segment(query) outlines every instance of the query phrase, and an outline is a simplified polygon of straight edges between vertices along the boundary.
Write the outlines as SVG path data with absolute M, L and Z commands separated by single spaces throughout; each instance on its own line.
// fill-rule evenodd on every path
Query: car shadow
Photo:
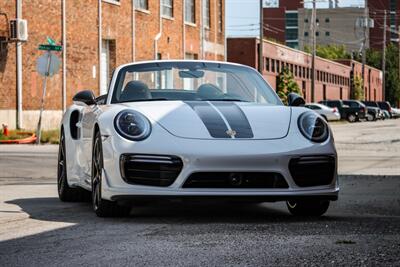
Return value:
M 282 222 L 286 223 L 308 221 L 324 221 L 337 220 L 338 218 L 332 216 L 312 217 L 301 217 L 293 216 L 287 211 L 284 203 L 264 203 L 258 204 L 252 203 L 230 202 L 196 202 L 180 201 L 178 202 L 157 202 L 137 205 L 133 205 L 129 216 L 122 218 L 108 218 L 105 220 L 124 221 L 128 221 L 132 223 L 174 223 L 178 221 L 182 223 L 186 222 L 191 224 L 196 223 L 223 223 L 246 224 L 257 223 Z M 23 212 L 27 213 L 30 218 L 44 221 L 63 222 L 84 224 L 103 219 L 96 217 L 91 207 L 91 203 L 69 203 L 61 202 L 57 197 L 51 197 L 47 198 L 38 198 L 18 199 L 7 201 L 6 204 L 13 204 L 19 206 Z

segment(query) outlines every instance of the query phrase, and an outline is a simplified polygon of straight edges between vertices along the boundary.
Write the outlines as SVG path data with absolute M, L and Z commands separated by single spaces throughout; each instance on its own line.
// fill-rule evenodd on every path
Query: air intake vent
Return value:
M 277 173 L 265 172 L 198 172 L 190 175 L 183 186 L 183 188 L 249 188 L 288 188 L 288 184 L 281 174 Z
M 322 186 L 331 184 L 334 178 L 336 165 L 335 158 L 332 156 L 309 156 L 296 158 L 291 159 L 289 165 L 289 169 L 292 177 L 297 185 L 301 187 Z
M 120 169 L 122 178 L 128 183 L 132 184 L 154 186 L 160 186 L 164 187 L 169 186 L 175 181 L 182 169 L 183 165 L 182 160 L 176 156 L 154 155 L 128 154 L 123 154 L 120 158 Z

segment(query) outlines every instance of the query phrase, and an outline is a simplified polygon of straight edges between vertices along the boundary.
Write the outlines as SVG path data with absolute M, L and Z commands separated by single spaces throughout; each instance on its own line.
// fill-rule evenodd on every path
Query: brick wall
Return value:
M 115 66 L 134 61 L 150 60 L 155 58 L 154 39 L 160 29 L 160 12 L 159 1 L 148 0 L 150 9 L 133 11 L 132 0 L 122 0 L 118 1 L 108 0 L 102 2 L 102 39 L 110 40 L 115 52 L 110 55 L 111 66 L 110 74 Z M 66 80 L 67 88 L 67 105 L 71 104 L 73 95 L 83 89 L 91 89 L 99 95 L 99 61 L 98 28 L 98 0 L 88 0 L 84 1 L 68 0 L 66 4 L 67 40 L 66 46 L 67 50 Z M 36 72 L 36 59 L 45 52 L 37 50 L 38 45 L 46 42 L 46 37 L 50 36 L 58 42 L 62 43 L 62 0 L 32 0 L 23 2 L 22 11 L 22 18 L 28 21 L 29 40 L 22 45 L 23 55 L 23 109 L 25 113 L 39 109 L 42 91 L 43 78 Z M 194 55 L 201 60 L 203 54 L 201 50 L 204 46 L 204 54 L 206 59 L 215 60 L 224 60 L 224 30 L 220 31 L 218 25 L 218 20 L 220 0 L 210 0 L 210 6 L 211 24 L 210 28 L 204 30 L 204 45 L 200 40 L 200 32 L 201 18 L 200 14 L 201 0 L 196 0 L 196 22 L 192 24 L 183 23 L 183 1 L 174 1 L 173 18 L 163 18 L 162 36 L 158 41 L 158 51 L 163 59 L 179 59 L 184 58 L 186 52 Z M 11 126 L 15 126 L 16 94 L 16 51 L 14 43 L 7 43 L 6 49 L 2 49 L 0 55 L 0 123 L 7 123 Z M 60 110 L 62 106 L 62 66 L 60 72 L 48 80 L 48 88 L 45 101 L 45 110 Z M 0 12 L 6 13 L 9 19 L 15 18 L 15 1 L 1 1 Z M 0 16 L 0 41 L 2 36 L 7 36 L 7 22 L 4 16 Z M 29 120 L 22 123 L 24 127 L 31 128 L 32 124 Z M 225 1 L 221 1 L 223 8 L 221 18 L 225 18 L 224 9 Z M 60 59 L 63 53 L 58 52 Z
M 298 50 L 292 49 L 286 46 L 278 44 L 268 41 L 264 41 L 264 67 L 263 76 L 275 91 L 276 87 L 276 81 L 282 66 L 291 69 L 297 83 L 302 90 L 307 102 L 311 102 L 311 55 Z M 351 64 L 354 63 L 355 73 L 361 74 L 361 63 L 355 61 L 345 62 L 347 61 L 336 62 L 317 57 L 316 62 L 315 101 L 317 102 L 324 99 L 350 99 L 350 94 Z M 256 68 L 258 67 L 258 39 L 254 38 L 229 38 L 227 41 L 227 56 L 229 61 L 240 63 Z M 366 72 L 368 76 L 365 91 L 365 96 L 367 100 L 376 100 L 378 101 L 382 99 L 382 72 L 367 65 Z

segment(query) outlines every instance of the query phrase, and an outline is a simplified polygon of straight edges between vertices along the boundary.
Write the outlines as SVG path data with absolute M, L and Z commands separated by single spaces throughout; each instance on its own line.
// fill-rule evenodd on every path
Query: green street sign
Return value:
M 49 45 L 51 45 L 55 46 L 56 44 L 55 40 L 51 39 L 53 38 L 47 37 L 47 41 Z
M 38 49 L 40 50 L 51 51 L 62 51 L 62 46 L 60 45 L 54 45 L 46 44 L 43 44 L 39 45 Z

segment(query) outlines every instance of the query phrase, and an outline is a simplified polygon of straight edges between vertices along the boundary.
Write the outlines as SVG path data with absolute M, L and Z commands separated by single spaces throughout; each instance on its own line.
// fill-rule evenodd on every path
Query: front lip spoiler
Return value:
M 203 202 L 212 201 L 241 201 L 245 202 L 249 201 L 264 202 L 291 201 L 290 200 L 321 200 L 338 201 L 338 191 L 334 194 L 326 195 L 285 196 L 191 196 L 171 195 L 167 196 L 135 195 L 120 195 L 112 196 L 111 199 L 112 201 L 123 202 L 148 201 L 205 201 Z

